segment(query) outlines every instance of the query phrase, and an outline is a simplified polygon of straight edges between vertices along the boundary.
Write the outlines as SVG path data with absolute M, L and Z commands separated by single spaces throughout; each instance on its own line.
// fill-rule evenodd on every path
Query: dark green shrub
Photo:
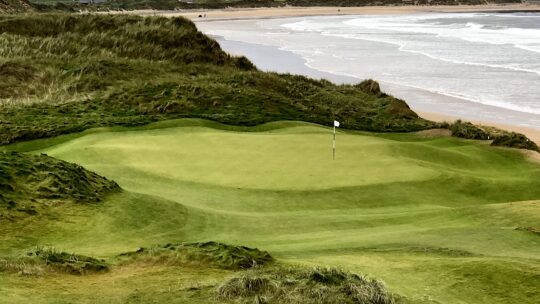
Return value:
M 465 122 L 458 120 L 450 126 L 450 130 L 452 131 L 452 135 L 458 137 L 469 139 L 487 140 L 490 139 L 490 134 L 482 129 L 469 122 Z
M 371 79 L 367 79 L 358 84 L 354 86 L 366 93 L 372 94 L 378 96 L 382 95 L 383 94 L 377 81 Z
M 512 133 L 507 133 L 497 136 L 493 141 L 491 145 L 494 146 L 500 146 L 532 150 L 540 152 L 539 147 L 531 140 L 524 135 L 519 133 L 511 132 Z

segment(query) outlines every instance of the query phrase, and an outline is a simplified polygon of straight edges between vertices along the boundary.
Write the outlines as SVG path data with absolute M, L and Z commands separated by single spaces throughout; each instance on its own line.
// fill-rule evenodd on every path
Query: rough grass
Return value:
M 526 149 L 535 151 L 540 152 L 540 149 L 537 144 L 522 134 L 513 132 L 506 132 L 502 134 L 495 137 L 492 143 L 493 146 L 503 146 L 517 148 L 522 149 Z
M 27 276 L 41 276 L 45 271 L 45 265 L 39 260 L 25 257 L 27 258 L 16 258 L 18 259 L 8 258 L 9 259 L 0 258 L 0 273 L 16 273 L 20 275 Z
M 39 248 L 33 252 L 31 252 L 27 255 L 34 256 L 41 260 L 47 265 L 57 270 L 72 274 L 82 275 L 97 272 L 103 272 L 109 270 L 109 265 L 103 260 L 97 259 L 92 257 L 60 251 L 50 247 L 46 248 Z
M 0 218 L 11 219 L 38 215 L 42 210 L 63 202 L 101 202 L 106 194 L 120 191 L 120 187 L 116 183 L 87 170 L 78 165 L 59 160 L 43 155 L 32 155 L 15 152 L 0 152 Z
M 198 243 L 167 244 L 163 246 L 158 246 L 150 248 L 141 248 L 134 252 L 125 253 L 120 255 L 131 257 L 136 261 L 141 259 L 151 263 L 180 264 L 189 264 L 191 263 L 213 265 L 225 269 L 246 269 L 266 265 L 274 261 L 273 257 L 267 252 L 256 249 L 243 246 L 236 246 L 215 242 L 201 242 Z
M 235 300 L 241 303 L 341 303 L 391 304 L 396 303 L 395 299 L 387 290 L 383 283 L 363 276 L 347 272 L 337 268 L 315 268 L 311 269 L 277 267 L 269 269 L 256 269 L 242 273 L 230 279 L 217 289 L 217 299 Z
M 51 247 L 40 247 L 35 250 L 29 252 L 23 257 L 0 259 L 0 272 L 15 273 L 26 276 L 40 276 L 48 272 L 58 272 L 78 275 L 82 275 L 99 272 L 104 272 L 109 270 L 109 266 L 105 261 L 82 255 L 59 251 Z
M 26 12 L 33 11 L 34 7 L 29 1 L 25 0 L 0 0 L 0 13 L 11 13 Z
M 540 152 L 540 148 L 531 140 L 524 135 L 519 133 L 505 131 L 494 127 L 484 127 L 475 125 L 469 122 L 464 122 L 458 119 L 457 121 L 447 127 L 451 130 L 453 136 L 470 139 L 485 140 L 492 140 L 491 146 L 501 146 L 522 149 L 526 149 Z
M 159 120 L 184 117 L 204 118 L 234 125 L 254 125 L 277 120 L 298 120 L 326 124 L 337 118 L 345 128 L 378 131 L 414 131 L 434 127 L 434 123 L 421 119 L 402 101 L 362 86 L 339 85 L 299 76 L 260 72 L 245 58 L 231 56 L 222 51 L 217 42 L 198 31 L 193 23 L 183 18 L 170 18 L 98 15 L 39 14 L 30 15 L 0 16 L 0 64 L 3 68 L 0 77 L 0 126 L 0 145 L 76 132 L 95 127 L 119 125 L 140 125 Z

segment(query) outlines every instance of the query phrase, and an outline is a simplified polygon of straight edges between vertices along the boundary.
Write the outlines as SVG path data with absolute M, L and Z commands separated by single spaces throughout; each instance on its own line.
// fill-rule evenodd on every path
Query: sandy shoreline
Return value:
M 445 13 L 486 12 L 512 12 L 521 11 L 540 12 L 540 4 L 507 4 L 497 5 L 448 6 L 379 6 L 357 7 L 292 7 L 270 8 L 238 8 L 211 10 L 189 10 L 167 11 L 143 10 L 133 11 L 113 12 L 123 14 L 134 14 L 146 16 L 153 15 L 157 15 L 169 17 L 182 16 L 191 19 L 196 22 L 203 22 L 225 20 L 280 18 L 311 16 L 362 15 L 391 15 L 440 12 Z M 494 126 L 504 130 L 508 130 L 525 134 L 532 140 L 540 144 L 540 128 L 525 127 L 516 125 L 464 118 L 461 119 L 482 125 Z M 453 122 L 461 117 L 419 110 L 413 108 L 419 115 L 427 119 L 435 121 L 446 121 Z
M 289 73 L 303 75 L 317 79 L 326 79 L 338 84 L 343 84 L 359 83 L 361 79 L 329 73 L 311 68 L 305 64 L 305 60 L 298 55 L 272 46 L 268 46 L 235 41 L 229 41 L 221 37 L 216 37 L 225 50 L 232 53 L 246 55 L 262 70 L 283 73 Z M 536 142 L 540 143 L 540 128 L 528 127 L 519 125 L 518 117 L 510 123 L 494 121 L 473 115 L 465 117 L 437 111 L 441 107 L 426 107 L 412 99 L 402 95 L 397 87 L 389 87 L 384 81 L 381 85 L 384 91 L 407 101 L 410 107 L 421 116 L 427 119 L 435 121 L 445 121 L 452 122 L 458 119 L 488 126 L 494 126 L 506 130 L 523 133 Z M 493 107 L 475 104 L 463 104 L 463 106 L 474 112 L 479 111 L 484 111 L 488 113 L 491 111 L 498 111 L 499 115 L 511 115 L 510 112 Z M 441 101 L 439 96 L 432 94 L 427 99 Z
M 456 6 L 377 6 L 355 7 L 290 7 L 268 8 L 243 8 L 192 10 L 165 11 L 143 10 L 116 12 L 116 13 L 146 15 L 158 15 L 170 17 L 177 16 L 182 16 L 199 22 L 220 20 L 251 19 L 278 18 L 312 16 L 339 15 L 381 15 L 388 14 L 392 15 L 417 13 L 440 12 L 452 13 L 467 12 L 493 12 L 532 11 L 540 12 L 540 4 L 505 4 L 503 5 L 486 5 Z

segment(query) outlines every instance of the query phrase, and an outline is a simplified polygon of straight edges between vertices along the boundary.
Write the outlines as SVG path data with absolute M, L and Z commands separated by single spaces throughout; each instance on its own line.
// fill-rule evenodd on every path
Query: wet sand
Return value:
M 458 119 L 469 121 L 479 124 L 493 126 L 506 130 L 523 133 L 536 142 L 540 144 L 540 127 L 536 128 L 520 126 L 518 122 L 527 120 L 531 114 L 511 111 L 495 107 L 472 103 L 438 94 L 418 91 L 392 84 L 381 82 L 382 90 L 406 101 L 414 111 L 424 118 L 435 121 L 445 121 L 452 122 Z M 306 61 L 296 54 L 271 46 L 232 41 L 216 36 L 217 40 L 224 50 L 235 55 L 246 55 L 260 70 L 303 75 L 317 79 L 326 79 L 338 84 L 350 84 L 359 83 L 363 79 L 347 76 L 334 74 L 314 69 L 306 65 Z M 461 107 L 463 115 L 450 115 L 445 107 Z M 507 120 L 493 118 L 506 117 Z M 429 103 L 423 103 L 426 99 Z M 507 121 L 511 123 L 501 123 Z M 490 115 L 482 115 L 487 113 Z M 491 120 L 487 118 L 491 116 Z

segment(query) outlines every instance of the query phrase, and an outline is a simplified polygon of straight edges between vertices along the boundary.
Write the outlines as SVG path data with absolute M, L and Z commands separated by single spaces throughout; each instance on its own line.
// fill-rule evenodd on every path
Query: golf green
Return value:
M 95 211 L 77 215 L 40 234 L 39 240 L 71 251 L 106 257 L 141 246 L 170 242 L 211 240 L 265 249 L 282 261 L 309 264 L 337 265 L 384 280 L 392 291 L 406 296 L 416 303 L 535 303 L 540 296 L 540 239 L 538 234 L 522 228 L 540 226 L 540 165 L 528 161 L 516 150 L 490 147 L 484 143 L 447 137 L 427 138 L 410 134 L 378 134 L 338 131 L 336 160 L 332 160 L 332 129 L 316 125 L 296 122 L 279 122 L 251 128 L 225 126 L 201 120 L 179 120 L 150 127 L 93 131 L 63 139 L 46 140 L 25 144 L 24 148 L 79 164 L 115 181 L 128 192 L 113 195 Z M 22 247 L 34 240 L 22 240 L 16 245 Z

